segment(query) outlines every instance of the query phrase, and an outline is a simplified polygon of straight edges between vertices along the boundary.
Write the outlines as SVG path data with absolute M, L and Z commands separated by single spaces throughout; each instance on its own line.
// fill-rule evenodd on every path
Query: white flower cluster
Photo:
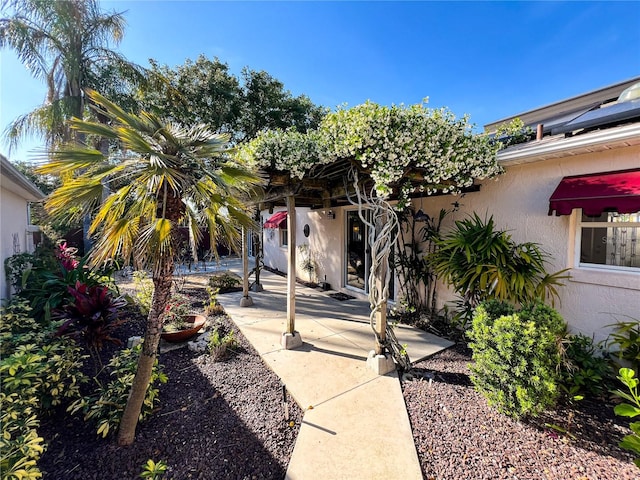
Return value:
M 369 172 L 376 185 L 377 194 L 387 196 L 393 187 L 398 187 L 402 195 L 415 188 L 432 193 L 436 191 L 455 192 L 472 184 L 474 180 L 492 177 L 503 172 L 496 160 L 497 146 L 490 143 L 487 136 L 472 133 L 466 116 L 458 120 L 448 109 L 430 110 L 423 104 L 387 107 L 369 102 L 349 109 L 342 108 L 325 116 L 318 130 L 304 134 L 291 130 L 266 132 L 242 148 L 241 153 L 246 160 L 252 160 L 257 167 L 289 172 L 291 177 L 302 178 L 312 165 L 331 163 L 340 159 L 356 160 L 365 171 Z

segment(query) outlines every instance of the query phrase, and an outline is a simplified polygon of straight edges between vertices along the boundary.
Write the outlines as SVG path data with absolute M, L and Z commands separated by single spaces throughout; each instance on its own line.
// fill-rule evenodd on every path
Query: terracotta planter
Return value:
M 178 343 L 186 341 L 195 336 L 198 331 L 204 326 L 206 319 L 203 315 L 190 315 L 185 318 L 185 323 L 190 324 L 186 329 L 170 332 L 161 332 L 161 338 L 170 343 Z

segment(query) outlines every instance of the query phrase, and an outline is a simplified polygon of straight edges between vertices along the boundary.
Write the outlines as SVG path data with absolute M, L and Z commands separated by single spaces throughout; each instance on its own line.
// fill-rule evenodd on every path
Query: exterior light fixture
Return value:
M 414 215 L 414 221 L 419 222 L 425 222 L 430 220 L 430 218 L 428 214 L 424 213 L 422 209 L 419 209 Z
M 329 210 L 326 214 L 327 218 L 331 219 L 335 219 L 335 212 L 334 212 L 331 210 Z

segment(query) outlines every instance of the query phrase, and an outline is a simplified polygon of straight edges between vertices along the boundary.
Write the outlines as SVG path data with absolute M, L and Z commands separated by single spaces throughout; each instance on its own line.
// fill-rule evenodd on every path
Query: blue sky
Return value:
M 132 61 L 147 67 L 149 57 L 173 67 L 201 54 L 226 62 L 237 75 L 244 66 L 266 71 L 283 82 L 294 95 L 306 94 L 317 104 L 333 108 L 343 103 L 353 106 L 369 100 L 382 104 L 415 104 L 428 97 L 431 108 L 448 107 L 457 115 L 469 114 L 472 122 L 479 127 L 493 121 L 640 75 L 640 18 L 638 2 L 324 2 L 118 1 L 102 1 L 103 9 L 124 11 L 128 26 L 119 50 Z M 11 120 L 42 103 L 46 90 L 40 82 L 33 80 L 11 52 L 4 50 L 0 58 L 0 127 L 3 131 Z M 12 160 L 28 160 L 39 141 L 29 141 L 10 155 Z M 5 140 L 0 143 L 0 152 L 8 154 Z

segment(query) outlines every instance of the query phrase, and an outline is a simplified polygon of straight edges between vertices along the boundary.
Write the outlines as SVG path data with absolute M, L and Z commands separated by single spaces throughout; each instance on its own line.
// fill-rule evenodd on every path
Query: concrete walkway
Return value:
M 218 299 L 237 326 L 266 362 L 281 379 L 289 392 L 304 411 L 304 416 L 286 476 L 289 480 L 380 479 L 423 479 L 399 381 L 395 372 L 379 377 L 366 367 L 367 353 L 374 348 L 374 336 L 368 322 L 369 305 L 367 301 L 359 299 L 340 301 L 330 297 L 327 293 L 300 286 L 296 288 L 296 328 L 305 343 L 300 349 L 286 350 L 280 346 L 280 339 L 286 323 L 286 279 L 266 271 L 260 274 L 264 292 L 250 292 L 254 306 L 240 308 L 241 293 L 220 295 Z M 409 326 L 397 326 L 396 334 L 401 344 L 405 345 L 412 361 L 418 361 L 453 344 L 448 341 Z M 230 265 L 231 270 L 241 275 L 236 265 Z

